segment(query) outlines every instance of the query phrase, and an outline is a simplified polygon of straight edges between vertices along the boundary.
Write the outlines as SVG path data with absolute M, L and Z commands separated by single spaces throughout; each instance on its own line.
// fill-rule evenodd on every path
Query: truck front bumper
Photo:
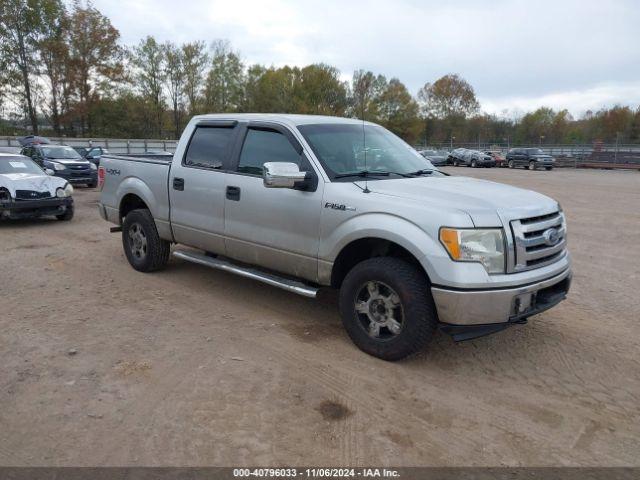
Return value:
M 565 299 L 570 287 L 572 275 L 571 268 L 567 269 L 552 277 L 533 283 L 505 288 L 478 290 L 451 289 L 444 287 L 432 287 L 432 293 L 436 306 L 439 318 L 444 330 L 454 335 L 477 332 L 485 332 L 469 336 L 471 338 L 503 329 L 515 323 L 523 323 L 529 317 L 542 312 L 556 305 Z

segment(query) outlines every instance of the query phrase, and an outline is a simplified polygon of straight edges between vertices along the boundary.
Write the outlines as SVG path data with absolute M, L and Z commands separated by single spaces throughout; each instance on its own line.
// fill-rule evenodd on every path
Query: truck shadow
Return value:
M 345 357 L 354 357 L 347 349 L 357 349 L 344 330 L 340 317 L 338 292 L 331 289 L 321 289 L 316 299 L 305 298 L 258 282 L 231 274 L 184 262 L 172 260 L 167 272 L 176 283 L 195 282 L 204 290 L 219 289 L 226 299 L 240 306 L 268 314 L 270 319 L 295 339 L 322 349 L 324 342 L 331 342 L 331 351 L 345 349 Z M 553 317 L 563 310 L 561 306 L 556 309 L 533 318 L 527 325 L 516 325 L 495 334 L 463 342 L 454 342 L 450 336 L 438 330 L 425 350 L 409 358 L 395 363 L 413 368 L 436 368 L 456 373 L 472 366 L 475 372 L 493 372 L 505 368 L 512 370 L 519 365 L 538 363 L 541 358 L 550 356 L 550 351 L 562 347 L 563 338 L 567 335 L 554 322 Z M 380 361 L 361 353 L 362 361 Z M 263 321 L 262 316 L 256 314 L 255 321 Z

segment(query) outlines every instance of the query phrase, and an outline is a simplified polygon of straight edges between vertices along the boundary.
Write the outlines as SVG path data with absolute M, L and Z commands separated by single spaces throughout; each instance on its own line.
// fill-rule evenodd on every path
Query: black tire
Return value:
M 61 221 L 69 221 L 73 219 L 74 215 L 74 206 L 73 205 L 69 206 L 68 206 L 64 214 L 56 215 L 56 218 Z
M 472 160 L 470 166 L 473 168 L 477 168 L 477 162 L 474 158 L 474 160 Z
M 535 161 L 530 161 L 528 165 L 528 169 L 533 171 L 534 169 L 535 171 L 536 167 Z
M 545 167 L 546 172 L 547 171 L 550 171 L 554 168 L 552 167 Z
M 97 187 L 97 183 L 94 182 L 94 183 L 87 184 L 88 187 L 91 188 L 95 188 Z
M 399 258 L 387 257 L 377 257 L 362 261 L 349 272 L 343 282 L 340 291 L 340 310 L 343 324 L 353 342 L 363 351 L 373 356 L 389 361 L 400 360 L 423 349 L 433 337 L 438 325 L 437 314 L 431 294 L 428 279 L 419 268 Z M 401 329 L 395 334 L 385 326 L 378 326 L 378 337 L 371 336 L 364 323 L 375 324 L 366 313 L 358 312 L 356 308 L 357 304 L 366 305 L 370 312 L 372 308 L 370 297 L 368 302 L 360 301 L 360 295 L 371 282 L 397 295 L 397 311 L 401 316 Z M 395 319 L 396 314 L 390 316 Z
M 453 162 L 453 166 L 458 167 L 459 165 L 459 161 L 456 159 L 454 159 Z
M 124 251 L 129 262 L 134 269 L 143 272 L 150 272 L 159 270 L 165 267 L 168 261 L 170 253 L 170 242 L 164 240 L 159 237 L 155 223 L 151 214 L 148 209 L 136 209 L 128 213 L 125 218 L 123 224 L 122 239 Z M 140 241 L 137 244 L 134 238 Z
M 515 165 L 513 160 L 508 160 L 507 166 L 511 169 L 515 168 Z

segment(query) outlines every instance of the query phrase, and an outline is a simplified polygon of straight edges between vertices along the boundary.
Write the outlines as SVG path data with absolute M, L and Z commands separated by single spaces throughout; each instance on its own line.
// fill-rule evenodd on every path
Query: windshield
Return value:
M 541 149 L 537 148 L 531 148 L 526 150 L 531 155 L 544 155 L 544 153 Z
M 29 174 L 44 174 L 43 170 L 29 158 L 21 156 L 17 157 L 0 158 L 0 174 L 28 173 Z
M 41 147 L 44 156 L 49 158 L 62 159 L 82 159 L 81 155 L 72 148 L 64 146 L 48 146 L 46 147 Z
M 303 125 L 298 128 L 309 144 L 332 180 L 338 176 L 365 171 L 374 172 L 388 172 L 392 174 L 404 175 L 426 170 L 432 171 L 436 168 L 427 160 L 406 143 L 382 127 L 373 125 L 341 124 L 316 124 L 314 125 Z M 378 180 L 393 178 L 392 176 L 371 178 Z M 432 174 L 438 176 L 443 175 L 437 171 Z M 345 181 L 353 180 L 345 176 Z

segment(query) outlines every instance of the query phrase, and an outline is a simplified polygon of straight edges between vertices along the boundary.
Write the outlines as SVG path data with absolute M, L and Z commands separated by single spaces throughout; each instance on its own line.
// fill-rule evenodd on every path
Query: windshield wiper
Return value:
M 338 174 L 333 177 L 336 178 L 341 178 L 357 176 L 358 177 L 383 176 L 396 175 L 401 176 L 406 178 L 410 178 L 414 175 L 412 174 L 390 171 L 361 170 L 363 171 L 348 173 Z
M 364 178 L 372 176 L 389 176 L 390 172 L 385 171 L 381 171 L 361 170 L 361 171 L 346 173 L 338 174 L 333 177 L 336 179 L 340 178 L 355 177 L 362 177 Z
M 421 169 L 416 171 L 408 173 L 407 175 L 410 176 L 416 176 L 432 174 L 435 170 L 433 169 Z

